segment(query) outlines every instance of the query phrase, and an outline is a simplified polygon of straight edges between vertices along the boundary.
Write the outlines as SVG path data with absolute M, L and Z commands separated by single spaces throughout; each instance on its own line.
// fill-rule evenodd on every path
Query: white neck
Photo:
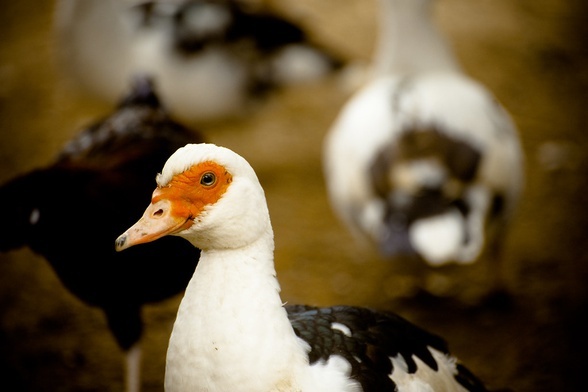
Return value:
M 306 365 L 307 358 L 305 350 L 296 337 L 281 302 L 273 260 L 273 236 L 270 226 L 257 241 L 243 248 L 203 251 L 194 275 L 189 284 L 180 306 L 168 347 L 165 383 L 166 391 L 267 391 L 296 390 L 289 375 Z
M 378 39 L 373 61 L 373 76 L 381 76 L 393 73 L 411 73 L 427 71 L 440 71 L 459 72 L 460 68 L 447 44 L 433 23 L 432 16 L 431 0 L 378 0 L 380 21 Z

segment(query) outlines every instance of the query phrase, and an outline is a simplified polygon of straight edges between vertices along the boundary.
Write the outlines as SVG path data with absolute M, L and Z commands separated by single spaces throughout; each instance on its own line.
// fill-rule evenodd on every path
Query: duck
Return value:
M 433 0 L 378 0 L 380 15 L 378 39 L 374 52 L 369 80 L 350 97 L 340 110 L 323 140 L 323 170 L 329 201 L 334 213 L 360 242 L 374 248 L 386 259 L 413 261 L 430 269 L 451 265 L 471 265 L 487 255 L 491 270 L 493 291 L 502 291 L 501 264 L 503 245 L 521 195 L 524 180 L 523 165 L 524 157 L 516 125 L 506 110 L 486 87 L 463 72 L 450 47 L 433 22 Z
M 138 392 L 140 385 L 141 339 L 143 328 L 141 310 L 144 304 L 157 302 L 174 296 L 183 291 L 189 280 L 186 276 L 194 269 L 200 251 L 175 237 L 126 253 L 116 253 L 111 241 L 133 221 L 135 214 L 141 213 L 142 209 L 137 210 L 136 201 L 142 199 L 149 200 L 145 193 L 150 191 L 154 173 L 170 154 L 187 143 L 204 141 L 201 134 L 180 124 L 168 115 L 157 97 L 153 83 L 148 77 L 137 75 L 133 81 L 130 91 L 122 100 L 114 112 L 85 128 L 67 143 L 50 165 L 17 176 L 0 187 L 0 203 L 9 207 L 2 218 L 9 229 L 0 238 L 0 253 L 27 247 L 48 261 L 60 281 L 73 295 L 84 303 L 99 308 L 104 313 L 110 332 L 125 355 L 125 383 L 127 392 Z M 83 230 L 71 230 L 81 218 L 92 222 Z M 173 250 L 184 257 L 168 261 L 163 257 Z
M 196 0 L 182 1 L 58 0 L 55 17 L 56 58 L 65 80 L 76 89 L 108 102 L 118 99 L 129 75 L 139 72 L 150 74 L 158 84 L 160 95 L 172 114 L 184 121 L 197 124 L 219 121 L 229 118 L 239 118 L 256 110 L 272 90 L 317 81 L 342 67 L 344 61 L 331 50 L 313 41 L 300 25 L 278 15 L 267 6 L 257 6 L 234 0 Z
M 160 240 L 168 236 L 180 237 L 201 250 L 200 257 L 180 304 L 169 342 L 166 360 L 165 391 L 401 391 L 486 391 L 484 384 L 449 353 L 443 339 L 420 328 L 394 313 L 343 305 L 328 307 L 301 305 L 285 305 L 281 298 L 274 262 L 274 237 L 264 191 L 251 165 L 234 151 L 217 145 L 204 143 L 186 145 L 171 155 L 158 175 L 150 203 L 140 219 L 116 239 L 115 245 L 118 251 Z M 175 253 L 169 253 L 168 260 L 181 256 Z

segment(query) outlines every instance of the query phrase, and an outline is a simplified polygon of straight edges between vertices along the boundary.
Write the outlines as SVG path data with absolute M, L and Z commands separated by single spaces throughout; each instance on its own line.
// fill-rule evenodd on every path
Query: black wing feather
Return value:
M 428 348 L 433 348 L 448 355 L 447 344 L 442 338 L 427 332 L 395 314 L 387 312 L 379 312 L 365 308 L 342 306 L 324 308 L 300 306 L 285 306 L 296 334 L 310 345 L 309 359 L 311 364 L 321 360 L 326 361 L 332 355 L 340 355 L 351 364 L 351 377 L 360 383 L 364 391 L 394 391 L 398 389 L 390 377 L 394 369 L 390 358 L 400 354 L 406 362 L 409 374 L 418 371 L 414 357 L 418 358 L 433 370 L 438 371 L 438 365 Z M 456 380 L 465 387 L 473 391 L 485 391 L 483 385 L 468 371 L 460 365 Z M 344 324 L 351 332 L 350 337 L 338 329 L 333 329 L 332 323 Z

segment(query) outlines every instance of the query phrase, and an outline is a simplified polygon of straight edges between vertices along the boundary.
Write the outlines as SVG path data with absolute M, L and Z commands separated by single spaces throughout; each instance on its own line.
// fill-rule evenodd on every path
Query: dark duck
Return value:
M 47 260 L 65 287 L 83 302 L 103 309 L 110 329 L 119 346 L 127 353 L 128 370 L 127 381 L 129 390 L 138 390 L 140 351 L 138 344 L 143 333 L 141 309 L 144 304 L 163 300 L 179 293 L 184 289 L 196 264 L 199 250 L 176 238 L 171 238 L 123 253 L 116 253 L 112 244 L 113 239 L 132 222 L 134 217 L 141 212 L 136 199 L 148 201 L 154 174 L 172 152 L 188 142 L 198 142 L 202 140 L 200 135 L 172 120 L 160 104 L 149 78 L 137 77 L 131 91 L 111 115 L 85 129 L 66 145 L 52 164 L 19 176 L 0 187 L 0 203 L 13 206 L 6 210 L 3 219 L 11 228 L 0 237 L 0 250 L 4 252 L 27 246 Z M 71 230 L 71 223 L 81 219 L 87 221 L 84 230 Z M 172 251 L 184 256 L 173 260 L 164 257 Z M 39 192 L 40 188 L 51 191 Z

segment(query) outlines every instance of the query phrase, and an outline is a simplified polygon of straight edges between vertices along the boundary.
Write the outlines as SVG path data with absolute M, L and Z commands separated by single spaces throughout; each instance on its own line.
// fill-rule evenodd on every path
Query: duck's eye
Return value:
M 209 187 L 215 184 L 216 180 L 216 177 L 214 173 L 212 172 L 207 172 L 201 175 L 200 184 L 202 184 L 204 186 Z

